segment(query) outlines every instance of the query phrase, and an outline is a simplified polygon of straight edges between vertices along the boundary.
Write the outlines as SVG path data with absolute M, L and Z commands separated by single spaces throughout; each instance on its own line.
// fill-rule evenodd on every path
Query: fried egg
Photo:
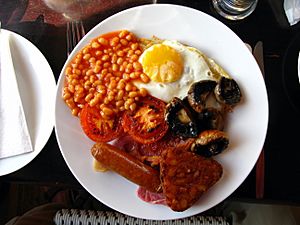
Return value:
M 184 98 L 187 94 L 190 87 L 193 83 L 204 79 L 217 80 L 218 78 L 211 70 L 207 60 L 201 52 L 195 48 L 184 45 L 177 41 L 173 40 L 166 40 L 161 43 L 155 44 L 145 50 L 139 59 L 139 61 L 143 67 L 144 74 L 147 74 L 150 79 L 150 83 L 144 83 L 136 82 L 135 85 L 139 88 L 143 88 L 147 89 L 149 94 L 166 102 L 170 102 L 173 97 Z
M 183 68 L 183 60 L 182 56 L 178 51 L 171 47 L 167 45 L 163 44 L 155 44 L 146 50 L 142 55 L 139 60 L 143 67 L 144 74 L 147 74 L 150 79 L 155 82 L 167 83 L 177 81 L 181 77 Z

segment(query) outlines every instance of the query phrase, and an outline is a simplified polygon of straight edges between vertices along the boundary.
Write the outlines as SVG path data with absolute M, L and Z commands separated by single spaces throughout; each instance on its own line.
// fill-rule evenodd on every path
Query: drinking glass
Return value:
M 255 9 L 257 5 L 258 0 L 212 0 L 212 3 L 216 11 L 222 16 L 228 19 L 233 20 L 240 20 L 250 15 Z
M 124 8 L 128 7 L 141 5 L 146 4 L 151 4 L 156 3 L 156 0 L 116 0 L 112 1 L 104 0 L 43 0 L 46 5 L 51 9 L 61 14 L 68 20 L 80 20 L 90 16 L 94 14 L 100 13 L 119 8 Z

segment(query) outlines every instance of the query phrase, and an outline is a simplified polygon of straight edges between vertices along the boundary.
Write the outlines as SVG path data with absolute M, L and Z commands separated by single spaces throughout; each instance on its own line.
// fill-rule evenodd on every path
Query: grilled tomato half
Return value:
M 92 140 L 96 142 L 108 142 L 118 137 L 123 133 L 123 129 L 121 121 L 121 117 L 116 116 L 112 118 L 107 119 L 102 117 L 100 113 L 100 109 L 96 107 L 92 107 L 88 104 L 85 104 L 80 114 L 80 120 L 81 126 L 85 134 Z
M 143 144 L 148 144 L 153 143 L 159 140 L 166 134 L 168 130 L 168 126 L 165 121 L 164 117 L 166 106 L 165 102 L 152 96 L 148 95 L 140 100 L 137 104 L 137 108 L 134 112 L 130 111 L 126 111 L 123 115 L 123 119 L 122 122 L 124 130 L 136 141 Z

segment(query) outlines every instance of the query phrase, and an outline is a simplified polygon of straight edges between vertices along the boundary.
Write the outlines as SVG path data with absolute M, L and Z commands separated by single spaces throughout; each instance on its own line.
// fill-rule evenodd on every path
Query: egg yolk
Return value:
M 183 60 L 181 54 L 171 47 L 166 45 L 160 44 L 155 44 L 149 48 L 144 52 L 140 58 L 140 62 L 143 67 L 143 72 L 148 75 L 151 80 L 157 82 L 161 82 L 165 83 L 177 81 L 181 77 L 183 70 Z

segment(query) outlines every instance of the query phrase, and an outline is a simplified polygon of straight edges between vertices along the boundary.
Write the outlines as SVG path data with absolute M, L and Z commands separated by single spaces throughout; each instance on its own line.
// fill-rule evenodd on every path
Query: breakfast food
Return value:
M 70 64 L 66 69 L 65 74 L 65 83 L 63 91 L 63 98 L 75 116 L 79 115 L 83 107 L 87 102 L 91 107 L 98 106 L 102 117 L 107 120 L 115 116 L 118 112 L 130 109 L 134 110 L 136 106 L 135 103 L 139 97 L 147 96 L 147 90 L 142 88 L 138 89 L 131 82 L 137 80 L 145 83 L 149 82 L 148 76 L 143 73 L 141 64 L 137 61 L 142 52 L 141 48 L 137 39 L 133 33 L 123 30 L 102 35 L 92 40 L 89 45 L 80 50 L 72 60 Z
M 141 99 L 137 104 L 137 108 L 134 112 L 130 111 L 124 112 L 123 117 L 123 125 L 124 131 L 129 133 L 128 134 L 135 140 L 140 143 L 145 144 L 150 144 L 159 140 L 167 133 L 168 129 L 167 123 L 165 121 L 164 115 L 165 103 L 159 99 L 155 98 L 151 96 L 147 96 Z
M 155 142 L 148 144 L 143 144 L 134 140 L 131 135 L 124 135 L 117 139 L 113 143 L 114 145 L 132 155 L 136 158 L 145 163 L 154 167 L 158 167 L 160 163 L 162 153 L 165 149 L 174 147 L 187 146 L 191 146 L 195 140 L 191 138 L 183 139 L 179 136 L 175 136 L 172 132 L 168 131 L 164 137 L 160 139 Z
M 227 148 L 229 143 L 229 139 L 226 133 L 222 131 L 218 130 L 206 130 L 202 132 L 201 132 L 192 145 L 190 150 L 193 152 L 197 152 L 196 153 L 205 157 L 211 157 L 215 155 L 219 154 Z
M 184 211 L 193 205 L 201 196 L 204 193 L 211 187 L 221 178 L 223 170 L 222 166 L 216 161 L 211 158 L 206 158 L 193 153 L 182 147 L 177 148 L 171 148 L 163 152 L 160 170 L 161 170 L 162 183 L 163 191 L 165 195 L 167 204 L 173 211 Z
M 203 194 L 222 178 L 223 166 L 212 158 L 229 147 L 229 137 L 224 130 L 226 114 L 232 111 L 242 98 L 241 91 L 237 82 L 221 67 L 213 60 L 197 49 L 174 40 L 165 40 L 154 37 L 150 39 L 140 38 L 128 30 L 121 30 L 101 35 L 93 40 L 73 57 L 65 72 L 65 82 L 62 97 L 74 116 L 78 116 L 83 132 L 95 143 L 90 151 L 94 161 L 95 170 L 102 172 L 111 170 L 126 178 L 139 186 L 138 195 L 141 199 L 152 203 L 168 205 L 173 211 L 184 211 L 198 201 Z
M 141 186 L 146 188 L 148 190 L 155 192 L 159 192 L 161 188 L 160 179 L 158 171 L 147 165 L 138 160 L 132 156 L 112 145 L 105 143 L 97 143 L 92 147 L 91 152 L 94 158 L 103 164 L 103 166 L 118 173 L 124 177 Z
M 155 44 L 145 50 L 141 55 L 139 61 L 144 69 L 144 65 L 150 73 L 149 77 L 150 81 L 146 84 L 141 82 L 135 82 L 135 85 L 139 88 L 144 88 L 148 90 L 149 94 L 166 102 L 169 102 L 174 97 L 182 98 L 187 95 L 188 90 L 193 83 L 200 80 L 217 80 L 217 79 L 210 69 L 203 56 L 193 48 L 184 45 L 176 41 L 166 40 L 159 44 Z M 172 53 L 173 51 L 177 53 L 177 58 Z M 166 72 L 169 76 L 168 78 L 160 78 L 165 77 Z M 182 58 L 182 63 L 178 58 Z M 174 66 L 176 63 L 177 67 Z

